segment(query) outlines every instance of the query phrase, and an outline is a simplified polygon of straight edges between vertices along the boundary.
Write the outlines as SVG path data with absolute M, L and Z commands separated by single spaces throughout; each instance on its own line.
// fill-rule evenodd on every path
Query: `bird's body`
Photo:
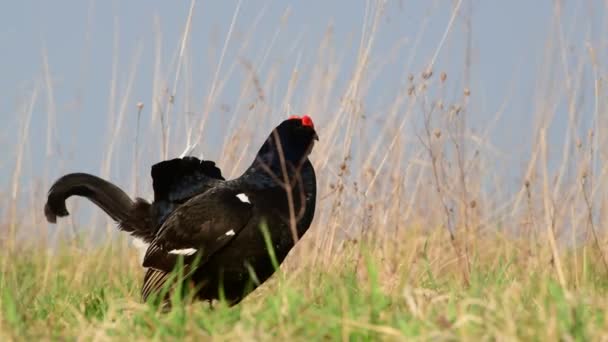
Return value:
M 77 186 L 58 186 L 55 192 L 51 189 L 45 211 L 50 222 L 54 215 L 66 216 L 65 199 L 73 194 L 88 197 L 118 222 L 120 227 L 150 244 L 143 259 L 143 266 L 147 268 L 141 295 L 144 300 L 173 284 L 170 274 L 181 262 L 189 275 L 187 279 L 199 299 L 208 300 L 224 298 L 233 305 L 275 273 L 273 258 L 280 264 L 298 240 L 308 229 L 314 216 L 316 197 L 316 175 L 308 157 L 317 135 L 309 117 L 300 118 L 294 116 L 275 128 L 261 148 L 251 166 L 238 178 L 226 181 L 212 162 L 178 159 L 162 162 L 153 166 L 152 171 L 155 199 L 152 205 L 138 198 L 130 210 L 120 210 L 101 195 L 91 198 L 91 191 L 73 191 Z M 127 205 L 130 199 L 126 199 L 112 188 L 121 205 Z M 147 231 L 141 227 L 143 222 L 149 227 Z M 212 163 L 202 167 L 203 163 Z
M 288 197 L 285 188 L 269 176 L 260 182 L 260 178 L 247 175 L 237 179 L 225 182 L 189 200 L 169 217 L 144 257 L 143 266 L 149 268 L 147 278 L 162 271 L 163 277 L 174 268 L 180 256 L 184 258 L 184 264 L 188 265 L 198 259 L 199 265 L 191 276 L 193 283 L 201 287 L 196 296 L 206 300 L 219 299 L 221 287 L 226 299 L 232 303 L 238 302 L 248 293 L 271 276 L 275 270 L 271 256 L 280 264 L 294 245 L 293 230 L 300 239 L 311 223 L 314 214 L 316 197 L 316 178 L 311 163 L 307 161 L 299 173 L 302 179 L 294 181 L 292 189 L 294 229 L 292 230 Z M 164 286 L 164 282 L 145 281 L 142 293 L 144 299 Z M 266 237 L 270 240 L 273 251 L 269 251 Z M 156 281 L 162 276 L 157 274 L 152 278 Z M 267 228 L 267 236 L 264 235 L 263 227 Z

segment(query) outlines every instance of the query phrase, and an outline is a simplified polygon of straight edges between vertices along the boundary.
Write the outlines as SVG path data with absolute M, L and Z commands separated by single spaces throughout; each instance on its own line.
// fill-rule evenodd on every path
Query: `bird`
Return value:
M 119 223 L 119 228 L 149 243 L 141 265 L 146 269 L 141 292 L 143 302 L 159 297 L 165 305 L 176 288 L 194 290 L 194 298 L 209 301 L 223 299 L 231 306 L 237 304 L 271 276 L 311 225 L 316 207 L 316 174 L 312 164 L 308 158 L 318 137 L 312 120 L 308 115 L 289 117 L 273 129 L 262 145 L 249 167 L 237 178 L 225 180 L 213 162 L 177 159 L 162 162 L 152 167 L 154 200 L 151 204 L 139 198 L 134 202 L 116 186 L 90 175 L 86 177 L 88 186 L 82 186 L 81 173 L 71 177 L 81 183 L 59 179 L 50 190 L 45 211 L 49 221 L 68 214 L 65 205 L 65 199 L 72 195 L 86 196 Z M 178 280 L 172 276 L 175 269 L 188 276 Z M 180 281 L 187 282 L 188 286 L 176 286 Z M 200 168 L 194 163 L 207 164 Z

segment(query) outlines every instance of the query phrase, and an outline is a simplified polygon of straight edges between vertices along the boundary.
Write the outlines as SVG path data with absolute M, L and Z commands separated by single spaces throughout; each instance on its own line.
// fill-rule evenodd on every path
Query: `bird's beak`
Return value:
M 319 141 L 319 138 L 316 132 L 315 132 L 313 136 L 313 139 L 317 141 Z

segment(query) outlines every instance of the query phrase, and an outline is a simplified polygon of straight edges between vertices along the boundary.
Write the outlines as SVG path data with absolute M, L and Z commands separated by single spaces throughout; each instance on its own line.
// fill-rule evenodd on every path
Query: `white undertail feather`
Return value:
M 197 145 L 197 143 L 192 144 L 188 143 L 186 147 L 179 157 L 179 158 L 183 158 L 187 156 L 191 155 L 192 151 L 193 152 Z
M 177 249 L 169 251 L 170 254 L 185 255 L 191 255 L 197 252 L 197 249 L 191 248 L 186 248 L 184 249 Z
M 246 203 L 252 203 L 249 200 L 248 196 L 246 194 L 242 193 L 238 194 L 237 193 L 236 197 L 239 198 L 240 201 Z
M 234 230 L 230 229 L 232 230 L 229 230 L 229 231 L 225 233 L 225 235 L 230 236 L 234 236 L 235 234 Z
M 139 255 L 140 263 L 141 264 L 142 263 L 147 249 L 148 249 L 149 245 L 149 244 L 138 238 L 133 238 L 132 240 L 132 244 L 137 250 Z

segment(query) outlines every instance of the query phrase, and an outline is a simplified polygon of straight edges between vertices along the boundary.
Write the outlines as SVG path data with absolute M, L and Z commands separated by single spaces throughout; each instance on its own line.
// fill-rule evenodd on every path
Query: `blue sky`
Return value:
M 116 55 L 119 93 L 124 92 L 137 55 L 137 71 L 127 103 L 133 114 L 136 102 L 141 101 L 149 107 L 151 101 L 156 40 L 161 32 L 163 69 L 167 75 L 174 75 L 171 62 L 177 50 L 190 6 L 190 1 L 107 1 L 60 0 L 56 1 L 7 1 L 0 12 L 0 43 L 2 56 L 0 86 L 0 141 L 9 160 L 0 164 L 0 175 L 8 177 L 12 169 L 22 105 L 28 101 L 35 86 L 40 85 L 39 99 L 34 109 L 28 149 L 31 164 L 30 175 L 40 175 L 44 158 L 48 94 L 44 85 L 43 54 L 47 53 L 58 126 L 52 141 L 65 162 L 56 164 L 52 177 L 71 169 L 97 173 L 108 130 L 109 92 Z M 437 60 L 435 71 L 446 71 L 453 83 L 452 94 L 459 94 L 464 76 L 464 61 L 467 39 L 464 14 L 471 13 L 471 127 L 485 128 L 508 97 L 504 113 L 495 129 L 490 132 L 492 143 L 509 155 L 507 161 L 523 161 L 531 139 L 537 100 L 544 95 L 537 92 L 547 73 L 541 73 L 548 64 L 555 83 L 564 82 L 563 69 L 555 56 L 547 56 L 547 45 L 556 39 L 555 2 L 547 0 L 477 1 L 465 0 L 448 39 Z M 240 6 L 231 43 L 227 46 L 225 64 L 219 73 L 224 74 L 233 61 L 243 57 L 260 66 L 260 74 L 265 78 L 273 64 L 281 64 L 278 84 L 286 84 L 291 70 L 298 62 L 304 69 L 315 62 L 318 47 L 329 26 L 334 32 L 333 47 L 344 71 L 338 78 L 344 83 L 355 62 L 367 2 L 358 0 L 318 1 L 243 1 Z M 435 51 L 448 22 L 455 1 L 404 1 L 388 1 L 377 32 L 371 61 L 384 60 L 398 42 L 404 43 L 394 57 L 379 72 L 373 86 L 366 95 L 365 102 L 371 112 L 390 103 L 403 82 L 405 73 L 419 74 Z M 189 51 L 192 89 L 191 98 L 195 110 L 200 109 L 213 79 L 221 50 L 237 5 L 238 1 L 198 1 L 194 10 Z M 586 58 L 586 42 L 597 47 L 600 57 L 606 57 L 604 18 L 605 8 L 601 1 L 568 1 L 561 8 L 561 27 L 568 53 L 564 63 L 573 69 L 579 58 Z M 553 141 L 559 141 L 566 124 L 565 102 L 556 106 L 556 119 L 551 132 Z M 222 102 L 231 103 L 238 94 L 238 81 L 244 72 L 242 68 L 237 71 L 220 96 Z M 279 90 L 269 93 L 269 102 L 279 110 L 283 93 Z M 588 100 L 581 107 L 582 122 L 591 120 Z M 308 99 L 295 100 L 294 108 L 303 107 Z M 588 76 L 580 87 L 591 90 Z M 207 149 L 209 158 L 217 158 L 217 151 Z M 132 128 L 135 114 L 130 115 L 127 125 Z M 421 41 L 414 47 L 415 38 L 422 32 Z M 246 48 L 242 37 L 249 37 Z M 210 132 L 209 140 L 217 138 Z M 313 113 L 318 117 L 325 113 Z

